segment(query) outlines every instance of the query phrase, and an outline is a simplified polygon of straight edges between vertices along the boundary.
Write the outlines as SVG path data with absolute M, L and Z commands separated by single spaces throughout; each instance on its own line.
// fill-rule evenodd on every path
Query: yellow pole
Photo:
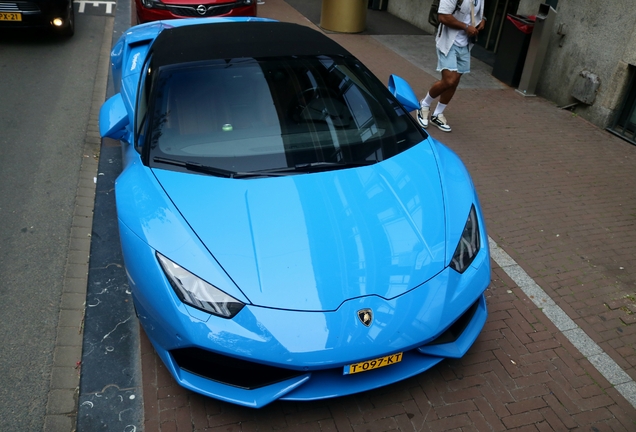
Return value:
M 367 0 L 322 0 L 322 5 L 320 27 L 326 30 L 331 31 L 345 33 L 358 33 L 364 31 L 366 26 Z

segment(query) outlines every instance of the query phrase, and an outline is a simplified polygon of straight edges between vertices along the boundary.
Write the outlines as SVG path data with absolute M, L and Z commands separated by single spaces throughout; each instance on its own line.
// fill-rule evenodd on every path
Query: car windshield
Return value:
M 184 171 L 194 166 L 244 173 L 280 170 L 290 172 L 299 167 L 310 166 L 330 169 L 374 163 L 389 158 L 421 142 L 426 136 L 378 80 L 353 58 L 318 56 L 309 58 L 303 57 L 264 59 L 243 58 L 164 66 L 153 76 L 148 121 L 139 135 L 140 145 L 148 145 L 146 156 L 149 166 Z M 198 169 L 212 175 L 219 171 Z

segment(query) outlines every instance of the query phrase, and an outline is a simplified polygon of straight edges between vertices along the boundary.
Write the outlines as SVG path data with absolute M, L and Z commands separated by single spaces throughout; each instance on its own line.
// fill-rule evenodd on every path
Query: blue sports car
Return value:
M 387 88 L 349 52 L 326 36 L 308 27 L 258 18 L 213 18 L 159 21 L 134 27 L 123 35 L 112 50 L 112 73 L 117 93 L 103 105 L 100 116 L 101 136 L 122 140 L 125 166 L 116 183 L 116 201 L 122 249 L 138 318 L 161 359 L 179 384 L 196 392 L 236 404 L 259 408 L 277 399 L 300 401 L 335 397 L 376 388 L 419 374 L 445 359 L 463 357 L 482 329 L 487 317 L 485 292 L 490 282 L 490 257 L 483 217 L 471 178 L 458 156 L 419 127 L 410 113 L 418 107 L 417 97 L 405 81 L 392 75 Z

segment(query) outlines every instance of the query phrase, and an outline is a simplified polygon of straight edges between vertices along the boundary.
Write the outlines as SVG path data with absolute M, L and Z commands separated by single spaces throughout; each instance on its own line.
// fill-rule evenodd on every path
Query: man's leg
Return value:
M 429 91 L 429 95 L 434 99 L 440 96 L 440 103 L 448 104 L 453 96 L 459 84 L 462 74 L 456 71 L 452 71 L 445 68 L 442 72 L 442 78 L 432 85 Z
M 445 57 L 438 49 L 438 68 L 442 73 L 442 79 L 436 82 L 431 88 L 426 98 L 427 102 L 439 97 L 440 99 L 429 121 L 437 126 L 440 130 L 450 133 L 451 129 L 443 113 L 447 105 L 453 97 L 463 74 L 470 72 L 470 52 L 468 47 L 459 47 L 454 45 Z M 430 111 L 430 102 L 427 111 L 427 115 Z M 418 121 L 420 116 L 418 111 Z
M 443 112 L 455 93 L 462 75 L 456 71 L 445 69 L 442 72 L 442 79 L 435 84 L 429 93 L 430 96 L 436 94 L 441 98 L 434 111 L 430 121 L 440 129 L 445 132 L 451 132 L 451 129 L 447 122 Z
M 418 111 L 418 121 L 422 127 L 426 128 L 428 125 L 428 117 L 430 113 L 430 104 L 438 97 L 440 97 L 440 101 L 437 106 L 434 116 L 440 114 L 452 98 L 456 90 L 462 75 L 456 71 L 452 71 L 448 69 L 443 69 L 441 79 L 435 82 L 424 99 L 420 103 L 420 108 Z M 441 109 L 438 113 L 437 111 Z

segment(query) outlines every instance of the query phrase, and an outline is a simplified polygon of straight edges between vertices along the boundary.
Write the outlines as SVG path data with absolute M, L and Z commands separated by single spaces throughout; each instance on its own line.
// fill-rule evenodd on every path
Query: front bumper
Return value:
M 461 357 L 472 345 L 483 327 L 487 317 L 485 297 L 482 293 L 476 304 L 477 308 L 469 324 L 458 340 L 442 345 L 424 346 L 404 352 L 401 362 L 387 367 L 353 375 L 343 375 L 343 367 L 300 372 L 296 376 L 253 389 L 247 389 L 212 380 L 180 367 L 170 352 L 163 349 L 151 338 L 150 339 L 160 357 L 178 383 L 188 389 L 207 396 L 235 404 L 257 408 L 262 407 L 278 399 L 292 401 L 308 401 L 343 396 L 369 390 L 387 385 L 412 377 L 429 369 L 448 357 Z M 438 350 L 440 355 L 426 354 Z M 442 355 L 450 352 L 458 353 L 458 355 Z
M 22 20 L 18 21 L 0 21 L 0 28 L 54 28 L 52 21 L 56 18 L 62 18 L 64 23 L 68 23 L 70 16 L 70 12 L 72 5 L 71 0 L 59 0 L 47 2 L 39 1 L 40 2 L 26 1 L 12 1 L 0 0 L 0 12 L 19 14 Z
M 379 387 L 405 379 L 425 371 L 448 357 L 457 358 L 463 356 L 474 342 L 485 324 L 487 313 L 484 292 L 490 282 L 490 265 L 488 247 L 483 248 L 469 268 L 461 275 L 447 268 L 430 280 L 405 294 L 389 300 L 374 296 L 367 296 L 343 302 L 336 311 L 314 312 L 287 311 L 247 305 L 232 319 L 222 319 L 189 307 L 178 300 L 158 265 L 154 252 L 140 239 L 120 223 L 120 230 L 124 257 L 140 322 L 157 352 L 177 382 L 190 390 L 225 401 L 251 407 L 261 407 L 275 400 L 313 400 L 346 395 Z M 210 353 L 211 357 L 284 373 L 274 373 L 276 379 L 251 385 L 235 381 L 216 363 L 195 367 L 180 356 L 184 349 Z M 345 365 L 390 355 L 403 351 L 403 360 L 399 363 L 371 371 L 350 375 L 342 373 Z M 357 311 L 367 308 L 373 310 L 375 315 L 371 327 L 364 327 L 357 316 Z M 205 370 L 218 370 L 218 374 L 210 374 Z
M 215 17 L 245 17 L 256 16 L 257 12 L 256 0 L 250 5 L 237 5 L 233 3 L 218 5 L 202 5 L 207 9 L 203 14 L 198 11 L 200 4 L 185 5 L 169 4 L 165 4 L 161 9 L 157 8 L 148 8 L 144 6 L 141 0 L 135 0 L 138 22 L 143 23 L 160 20 L 190 18 Z

